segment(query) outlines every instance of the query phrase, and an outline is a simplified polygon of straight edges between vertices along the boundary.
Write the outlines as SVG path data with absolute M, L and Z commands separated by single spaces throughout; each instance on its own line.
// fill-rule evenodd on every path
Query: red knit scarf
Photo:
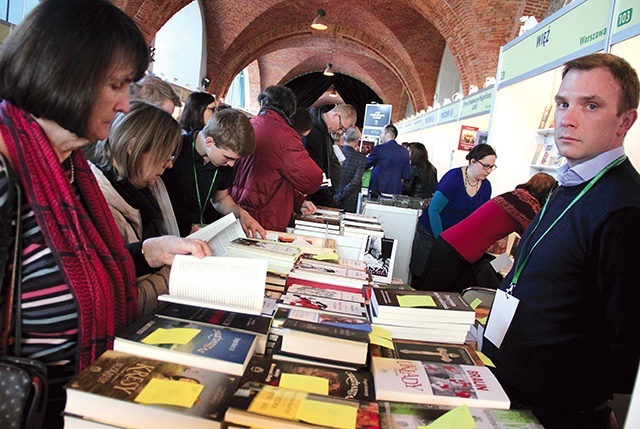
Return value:
M 78 307 L 79 328 L 77 369 L 81 370 L 87 366 L 108 348 L 112 348 L 113 337 L 134 320 L 136 312 L 135 268 L 102 194 L 82 152 L 78 149 L 72 153 L 79 198 L 72 187 L 50 142 L 40 126 L 32 115 L 11 105 L 5 101 L 0 104 L 0 130 L 14 168 L 20 180 L 26 196 L 33 209 L 37 222 L 66 282 L 72 291 Z
M 520 224 L 523 232 L 526 229 L 531 221 L 540 210 L 541 208 L 540 204 L 536 198 L 531 195 L 528 191 L 522 188 L 519 188 L 514 190 L 500 195 L 494 198 L 493 201 L 497 204 L 516 221 Z

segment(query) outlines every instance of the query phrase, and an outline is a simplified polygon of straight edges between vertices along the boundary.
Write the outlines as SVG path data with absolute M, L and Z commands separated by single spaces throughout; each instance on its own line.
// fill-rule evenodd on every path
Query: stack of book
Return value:
M 66 405 L 64 411 L 69 421 L 76 423 L 76 427 L 91 427 L 80 423 L 94 422 L 119 427 L 146 429 L 172 429 L 186 427 L 197 429 L 219 428 L 228 406 L 239 386 L 240 377 L 182 364 L 166 362 L 110 350 L 106 352 L 65 386 L 67 395 Z
M 371 235 L 380 237 L 384 237 L 384 231 L 382 226 L 376 217 L 361 214 L 345 213 L 342 218 L 341 223 L 343 235 L 350 236 L 369 236 Z
M 227 251 L 227 256 L 231 257 L 246 258 L 263 259 L 267 261 L 267 271 L 277 274 L 288 274 L 302 253 L 301 249 L 295 245 L 251 238 L 238 238 L 230 242 Z
M 370 301 L 367 307 L 373 324 L 380 325 L 389 331 L 394 339 L 402 339 L 460 344 L 464 343 L 468 332 L 475 319 L 475 312 L 462 298 L 459 293 L 446 292 L 419 291 L 388 288 L 373 288 Z
M 274 317 L 271 330 L 274 342 L 272 354 L 279 359 L 303 362 L 319 363 L 346 368 L 356 369 L 366 367 L 368 352 L 369 334 L 371 330 L 371 325 L 366 317 L 361 317 L 310 308 L 301 308 L 284 306 L 278 308 Z
M 342 217 L 341 213 L 338 209 L 324 208 L 318 207 L 314 214 L 296 214 L 294 221 L 295 228 L 302 231 L 320 232 L 340 234 L 340 224 Z
M 287 286 L 294 284 L 312 286 L 318 288 L 323 288 L 347 291 L 361 291 L 365 286 L 369 285 L 370 277 L 364 265 L 358 261 L 352 261 L 345 259 L 339 259 L 333 262 L 316 260 L 307 258 L 301 258 L 299 262 L 295 264 L 287 278 Z
M 319 255 L 336 254 L 336 245 L 335 240 L 325 237 L 317 237 L 309 235 L 272 231 L 267 231 L 266 240 L 281 243 L 293 245 L 300 248 L 303 254 L 314 255 Z

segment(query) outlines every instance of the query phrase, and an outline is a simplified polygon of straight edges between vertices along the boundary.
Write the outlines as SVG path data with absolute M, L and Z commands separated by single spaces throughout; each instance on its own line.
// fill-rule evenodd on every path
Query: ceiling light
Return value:
M 328 28 L 326 22 L 326 12 L 322 9 L 318 9 L 316 18 L 313 21 L 311 25 L 312 28 L 318 30 L 325 30 Z
M 329 94 L 330 97 L 338 97 L 338 95 L 334 86 Z
M 323 73 L 326 76 L 334 76 L 334 71 L 333 73 L 332 65 L 331 63 L 327 63 L 327 66 Z

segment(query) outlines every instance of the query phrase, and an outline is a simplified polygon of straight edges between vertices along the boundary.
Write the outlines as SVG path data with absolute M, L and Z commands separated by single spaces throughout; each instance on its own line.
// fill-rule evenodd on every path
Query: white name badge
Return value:
M 504 290 L 497 290 L 488 322 L 485 331 L 484 337 L 490 341 L 499 349 L 517 309 L 519 302 L 517 298 L 511 295 L 507 295 Z

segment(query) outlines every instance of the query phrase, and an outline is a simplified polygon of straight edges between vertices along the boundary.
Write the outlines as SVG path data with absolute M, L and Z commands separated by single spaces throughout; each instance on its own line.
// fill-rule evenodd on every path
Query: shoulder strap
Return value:
M 14 320 L 20 320 L 20 284 L 22 276 L 21 251 L 21 242 L 22 218 L 21 214 L 22 200 L 22 192 L 18 178 L 6 158 L 0 152 L 0 160 L 4 166 L 7 186 L 4 198 L 0 194 L 0 219 L 6 220 L 0 226 L 0 279 L 2 306 L 2 328 L 0 332 L 0 356 L 9 354 L 8 347 Z M 15 355 L 20 356 L 20 343 L 21 331 L 20 324 L 16 322 L 14 335 L 15 341 Z M 6 278 L 8 260 L 14 261 L 14 268 Z M 15 218 L 15 235 L 12 240 L 12 222 Z M 10 251 L 14 252 L 10 260 L 9 254 Z

